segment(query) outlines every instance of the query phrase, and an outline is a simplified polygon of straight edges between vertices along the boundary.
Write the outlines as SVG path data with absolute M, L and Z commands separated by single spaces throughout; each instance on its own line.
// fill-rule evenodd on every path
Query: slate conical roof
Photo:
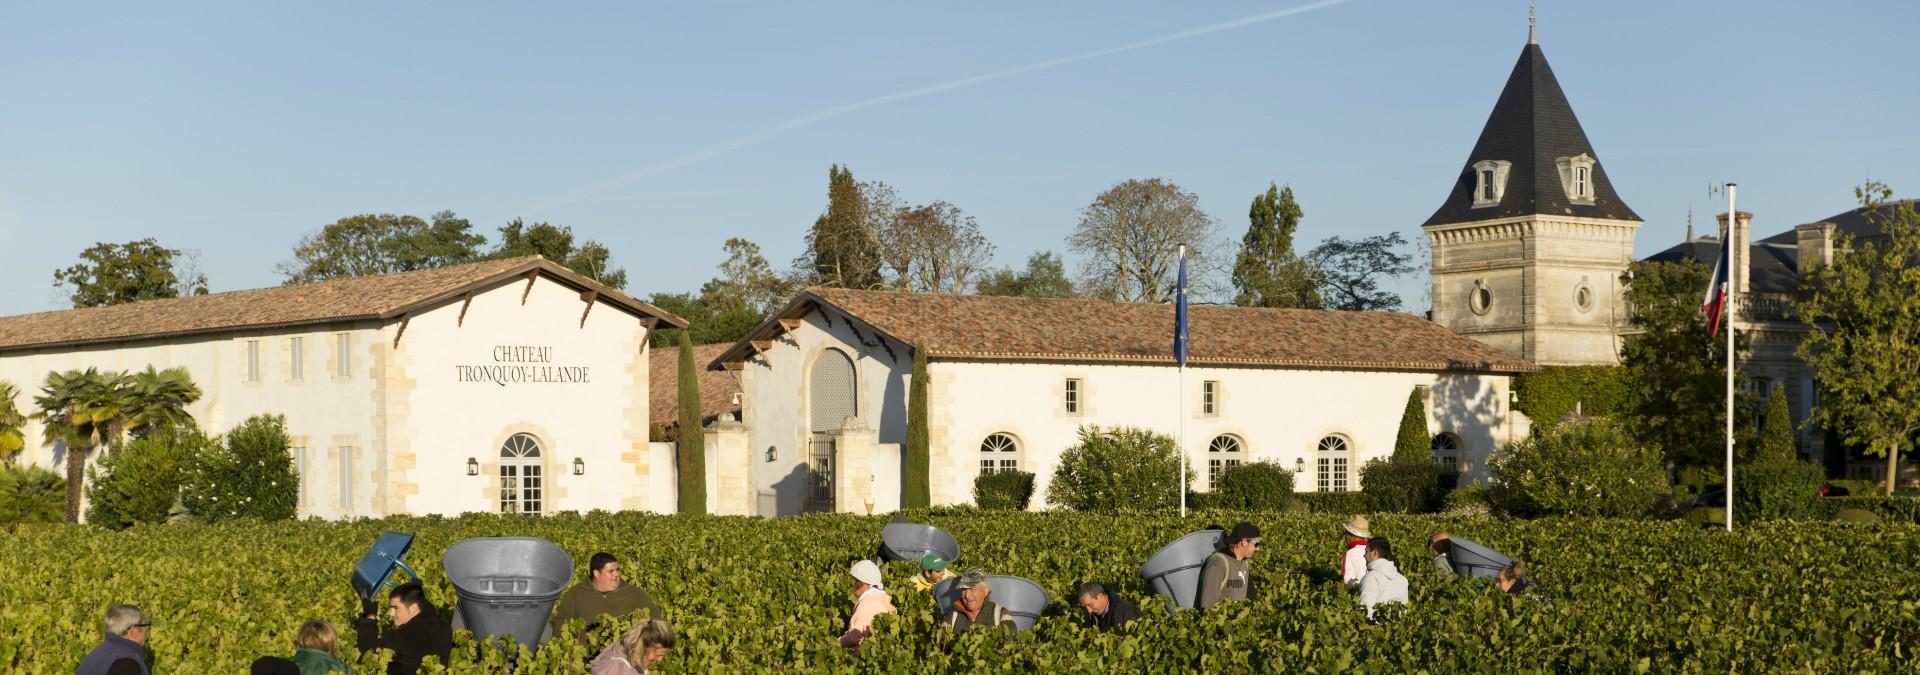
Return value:
M 1589 142 L 1538 44 L 1527 44 L 1521 54 L 1469 158 L 1459 172 L 1450 195 L 1424 225 L 1431 226 L 1537 214 L 1628 220 L 1640 219 L 1615 193 L 1604 167 Z M 1584 153 L 1595 158 L 1593 204 L 1587 205 L 1570 203 L 1559 175 L 1558 159 Z M 1499 205 L 1473 208 L 1475 177 L 1472 165 L 1483 160 L 1511 161 L 1508 180 Z

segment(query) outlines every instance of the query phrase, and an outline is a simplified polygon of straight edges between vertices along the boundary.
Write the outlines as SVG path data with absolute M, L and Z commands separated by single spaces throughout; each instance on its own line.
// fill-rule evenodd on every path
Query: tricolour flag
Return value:
M 1732 239 L 1728 237 L 1722 240 L 1718 259 L 1715 264 L 1711 280 L 1702 304 L 1702 311 L 1705 315 L 1707 331 L 1710 337 L 1717 337 L 1717 331 L 1720 326 L 1726 302 L 1729 277 L 1730 242 L 1725 239 Z
M 1175 303 L 1175 323 L 1173 347 L 1174 356 L 1178 366 L 1184 367 L 1187 361 L 1189 340 L 1188 331 L 1187 278 L 1185 259 L 1183 254 L 1179 259 Z

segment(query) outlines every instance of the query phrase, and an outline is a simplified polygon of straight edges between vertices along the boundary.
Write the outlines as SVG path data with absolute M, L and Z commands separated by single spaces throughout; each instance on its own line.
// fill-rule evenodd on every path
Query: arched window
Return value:
M 1241 464 L 1244 459 L 1244 445 L 1237 437 L 1230 435 L 1219 435 L 1210 442 L 1207 455 L 1208 460 L 1208 491 L 1218 490 L 1221 477 L 1227 469 Z
M 543 461 L 538 440 L 530 434 L 516 433 L 503 444 L 500 451 L 500 474 L 501 484 L 500 513 L 540 515 L 543 511 Z
M 980 446 L 980 474 L 988 474 L 1003 471 L 1019 471 L 1019 450 L 1017 440 L 1007 433 L 994 433 L 983 440 Z
M 1432 437 L 1431 446 L 1434 459 L 1443 469 L 1450 471 L 1457 471 L 1461 446 L 1459 438 L 1450 432 L 1444 432 Z
M 1345 437 L 1338 435 L 1328 435 L 1319 441 L 1316 453 L 1316 489 L 1320 492 L 1348 492 L 1351 451 L 1351 444 Z

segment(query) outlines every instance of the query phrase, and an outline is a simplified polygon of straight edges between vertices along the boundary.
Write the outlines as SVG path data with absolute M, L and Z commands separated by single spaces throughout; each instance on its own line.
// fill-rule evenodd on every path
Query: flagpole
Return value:
M 1726 396 L 1725 507 L 1725 531 L 1732 532 L 1734 524 L 1734 449 L 1735 324 L 1738 288 L 1737 257 L 1746 254 L 1740 250 L 1741 239 L 1736 235 L 1740 225 L 1735 203 L 1736 183 L 1726 183 L 1728 209 L 1727 248 L 1728 253 L 1726 326 L 1727 330 L 1726 355 Z
M 1184 382 L 1186 360 L 1183 354 L 1176 354 L 1178 376 L 1176 394 L 1178 401 L 1178 410 L 1177 443 L 1180 449 L 1180 480 L 1177 487 L 1180 499 L 1180 516 L 1183 520 L 1187 514 L 1188 455 L 1184 436 L 1186 419 L 1185 409 L 1186 393 Z M 1179 246 L 1179 261 L 1182 271 L 1177 288 L 1176 302 L 1185 305 L 1185 295 L 1184 260 L 1187 247 L 1183 244 Z M 1191 335 L 1183 337 L 1183 346 Z M 1185 330 L 1185 326 L 1180 326 L 1180 330 Z

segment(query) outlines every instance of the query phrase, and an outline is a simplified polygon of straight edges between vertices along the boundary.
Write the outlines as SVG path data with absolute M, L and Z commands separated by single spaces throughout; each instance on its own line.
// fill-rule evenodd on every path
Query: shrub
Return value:
M 1652 513 L 1666 497 L 1666 478 L 1659 454 L 1632 441 L 1619 426 L 1605 419 L 1587 419 L 1559 425 L 1497 451 L 1489 463 L 1493 478 L 1491 493 L 1496 508 L 1511 515 L 1527 517 L 1551 515 L 1644 517 Z
M 1754 456 L 1759 462 L 1798 460 L 1799 454 L 1794 439 L 1794 431 L 1782 387 L 1776 385 L 1770 392 L 1759 435 L 1759 446 Z
M 984 510 L 999 510 L 1024 511 L 1028 509 L 1032 495 L 1035 489 L 1035 475 L 1028 472 L 1010 470 L 984 473 L 977 477 L 974 483 L 974 499 L 977 506 Z
M 1432 438 L 1427 429 L 1425 400 L 1422 388 L 1414 388 L 1410 394 L 1405 406 L 1396 437 L 1394 449 L 1391 458 L 1395 461 L 1403 461 L 1430 460 L 1432 455 Z
M 1491 516 L 1492 508 L 1489 492 L 1486 486 L 1476 485 L 1448 491 L 1443 500 L 1445 514 L 1457 516 Z
M 1429 460 L 1373 459 L 1361 467 L 1361 485 L 1367 512 L 1429 513 L 1438 510 L 1444 495 L 1441 485 L 1443 469 Z
M 1585 416 L 1609 416 L 1626 410 L 1631 374 L 1622 366 L 1548 366 L 1537 372 L 1519 375 L 1514 378 L 1514 392 L 1517 399 L 1515 410 L 1526 414 L 1533 422 L 1535 429 L 1542 429 L 1555 424 L 1578 406 Z
M 1364 494 L 1360 492 L 1305 492 L 1296 494 L 1294 503 L 1311 513 L 1353 514 L 1366 512 L 1366 504 Z
M 213 522 L 236 518 L 257 518 L 265 520 L 285 520 L 295 516 L 298 497 L 298 482 L 293 469 L 283 415 L 260 415 L 248 419 L 224 437 L 206 445 L 191 461 L 182 495 L 183 504 L 196 519 Z
M 1824 477 L 1824 470 L 1817 465 L 1796 459 L 1772 459 L 1759 462 L 1740 471 L 1736 471 L 1734 485 L 1734 498 L 1737 520 L 1807 519 L 1817 517 L 1817 493 Z
M 86 518 L 90 524 L 115 529 L 123 529 L 137 524 L 166 522 L 171 508 L 180 496 L 192 463 L 213 442 L 196 428 L 186 428 L 164 431 L 132 441 L 124 447 L 102 458 L 96 466 L 89 468 L 86 492 L 89 504 Z
M 38 466 L 17 466 L 10 463 L 0 463 L 0 524 L 33 523 L 59 523 L 65 519 L 66 491 L 64 478 L 52 471 Z
M 1181 460 L 1173 438 L 1144 429 L 1126 427 L 1104 430 L 1092 424 L 1079 429 L 1079 442 L 1064 452 L 1050 484 L 1047 499 L 1049 504 L 1081 511 L 1133 511 L 1177 509 L 1181 491 L 1187 487 L 1180 484 Z M 1194 474 L 1187 472 L 1189 483 Z
M 1294 472 L 1273 461 L 1258 461 L 1230 467 L 1220 477 L 1219 490 L 1203 499 L 1209 508 L 1249 510 L 1280 510 L 1286 508 L 1294 496 Z

